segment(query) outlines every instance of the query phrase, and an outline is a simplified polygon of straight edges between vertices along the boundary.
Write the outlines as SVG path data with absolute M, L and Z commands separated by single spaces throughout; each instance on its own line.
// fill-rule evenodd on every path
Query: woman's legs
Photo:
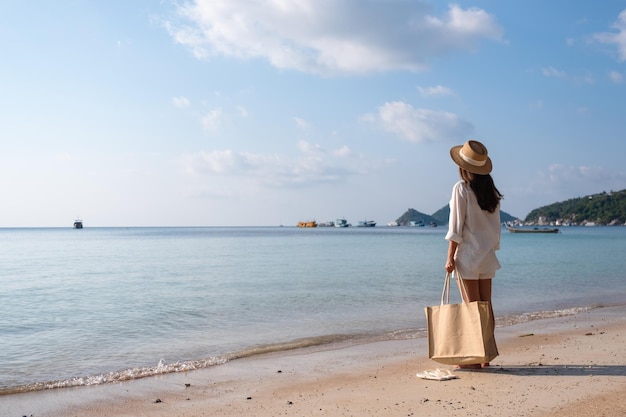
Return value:
M 491 316 L 494 320 L 492 322 L 494 332 L 495 330 L 495 319 L 491 302 L 492 286 L 492 279 L 483 279 L 481 280 L 461 280 L 465 288 L 467 297 L 463 299 L 467 302 L 480 301 L 489 301 L 490 303 Z M 490 363 L 483 363 L 480 367 L 488 367 Z M 467 368 L 475 368 L 471 364 Z M 465 368 L 465 366 L 461 366 L 461 368 Z
M 491 279 L 485 279 L 483 280 L 461 280 L 463 285 L 464 285 L 467 298 L 465 298 L 465 302 L 482 301 L 487 301 L 491 302 L 491 296 L 492 290 Z
M 491 304 L 492 284 L 492 280 L 490 279 L 483 279 L 478 281 L 479 285 L 480 299 L 480 301 L 489 301 Z

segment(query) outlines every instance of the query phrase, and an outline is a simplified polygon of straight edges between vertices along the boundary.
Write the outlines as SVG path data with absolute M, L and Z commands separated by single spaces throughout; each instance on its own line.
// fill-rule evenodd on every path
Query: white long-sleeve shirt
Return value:
M 500 264 L 494 252 L 500 248 L 501 223 L 499 207 L 492 213 L 481 209 L 477 201 L 476 195 L 464 181 L 460 180 L 454 185 L 450 202 L 449 228 L 445 238 L 458 243 L 455 259 L 456 270 L 463 279 L 482 279 L 495 277 L 495 271 L 500 268 Z

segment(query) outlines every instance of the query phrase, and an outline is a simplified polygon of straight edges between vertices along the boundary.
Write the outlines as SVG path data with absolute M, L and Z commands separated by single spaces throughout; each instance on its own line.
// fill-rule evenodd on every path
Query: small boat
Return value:
M 511 233 L 559 233 L 559 229 L 557 228 L 516 228 L 508 226 L 507 225 L 507 230 Z
M 418 221 L 412 220 L 409 224 L 410 227 L 424 227 L 425 225 L 422 219 Z
M 318 223 L 318 227 L 334 227 L 334 222 L 330 221 L 326 222 L 324 222 Z
M 400 224 L 396 221 L 391 221 L 387 223 L 387 226 L 390 227 L 398 227 L 399 225 Z
M 362 221 L 359 221 L 357 225 L 359 227 L 374 227 L 376 226 L 376 222 L 372 220 L 366 220 Z
M 334 223 L 334 227 L 339 228 L 349 227 L 350 225 L 345 218 L 339 218 L 341 219 L 337 219 Z
M 298 222 L 297 226 L 300 228 L 313 228 L 318 226 L 316 221 L 314 220 L 310 221 L 302 221 Z
M 83 227 L 83 223 L 81 219 L 76 219 L 74 223 L 73 224 L 73 228 L 76 229 L 82 229 Z

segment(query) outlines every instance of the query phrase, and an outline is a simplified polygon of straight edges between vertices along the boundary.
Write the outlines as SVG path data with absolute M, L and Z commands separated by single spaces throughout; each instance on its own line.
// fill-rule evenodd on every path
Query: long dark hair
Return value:
M 470 187 L 476 195 L 478 203 L 482 210 L 488 211 L 489 213 L 493 213 L 499 207 L 499 203 L 503 196 L 496 187 L 492 178 L 489 174 L 484 175 L 474 174 L 460 167 L 460 176 Z

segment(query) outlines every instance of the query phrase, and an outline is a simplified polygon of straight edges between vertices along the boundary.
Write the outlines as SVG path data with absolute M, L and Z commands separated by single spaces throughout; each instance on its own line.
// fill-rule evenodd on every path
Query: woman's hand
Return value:
M 455 269 L 455 263 L 453 258 L 452 260 L 448 260 L 445 265 L 445 269 L 448 273 L 452 273 Z

